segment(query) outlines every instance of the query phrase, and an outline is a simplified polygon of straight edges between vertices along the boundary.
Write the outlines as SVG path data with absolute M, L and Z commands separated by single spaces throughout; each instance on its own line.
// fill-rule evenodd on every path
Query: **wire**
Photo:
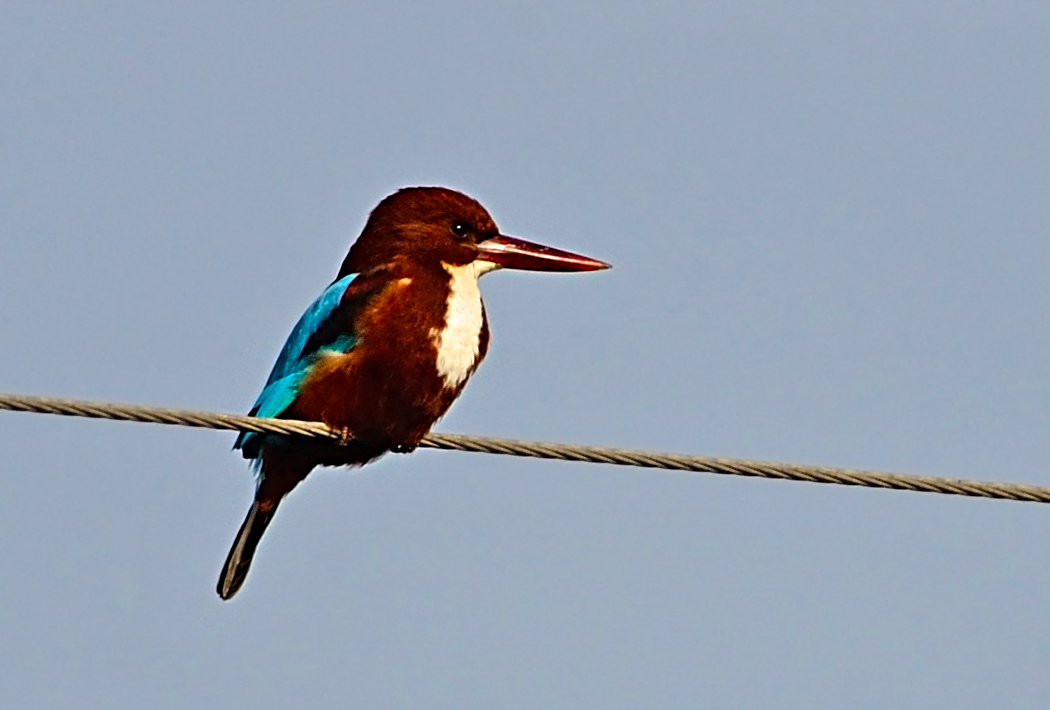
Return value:
M 707 473 L 933 493 L 1029 502 L 1050 503 L 1050 487 L 925 476 L 673 454 L 448 434 L 428 434 L 419 445 L 426 448 L 661 469 L 684 472 Z M 346 435 L 319 422 L 262 418 L 209 412 L 6 394 L 0 394 L 0 410 L 49 414 L 205 428 L 327 438 L 345 441 Z

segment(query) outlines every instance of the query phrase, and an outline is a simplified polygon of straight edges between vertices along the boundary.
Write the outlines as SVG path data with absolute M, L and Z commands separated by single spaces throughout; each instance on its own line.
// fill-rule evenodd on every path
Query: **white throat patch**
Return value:
M 455 389 L 468 377 L 477 360 L 480 347 L 480 337 L 483 321 L 483 307 L 477 281 L 480 276 L 499 267 L 497 264 L 480 259 L 463 266 L 442 265 L 451 277 L 444 328 L 431 330 L 430 336 L 437 349 L 437 372 L 443 378 L 446 389 Z

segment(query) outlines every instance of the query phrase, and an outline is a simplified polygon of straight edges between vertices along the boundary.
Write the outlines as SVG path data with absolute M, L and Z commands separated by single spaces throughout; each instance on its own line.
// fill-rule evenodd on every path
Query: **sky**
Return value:
M 479 198 L 505 232 L 610 261 L 613 270 L 579 276 L 499 272 L 481 282 L 492 331 L 490 354 L 438 431 L 1050 485 L 1050 278 L 1050 5 L 1034 2 L 600 3 L 0 3 L 0 391 L 235 412 L 249 409 L 295 319 L 331 280 L 374 204 L 401 185 L 447 185 Z M 691 708 L 1045 708 L 1050 699 L 1050 509 L 1039 505 L 431 451 L 389 456 L 358 471 L 317 471 L 286 500 L 263 542 L 244 590 L 228 604 L 214 594 L 215 579 L 252 495 L 253 478 L 223 432 L 0 412 L 0 705 L 6 708 L 74 707 Z

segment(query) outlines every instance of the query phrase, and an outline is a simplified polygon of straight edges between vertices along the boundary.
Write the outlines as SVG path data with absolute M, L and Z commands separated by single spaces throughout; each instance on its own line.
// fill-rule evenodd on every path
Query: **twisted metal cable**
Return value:
M 448 434 L 429 434 L 419 445 L 427 448 L 661 469 L 674 471 L 731 475 L 945 494 L 1029 502 L 1050 503 L 1050 487 L 868 471 L 673 454 Z M 345 435 L 319 422 L 262 418 L 219 413 L 6 394 L 0 394 L 0 410 L 4 410 L 218 429 L 326 438 L 344 440 Z

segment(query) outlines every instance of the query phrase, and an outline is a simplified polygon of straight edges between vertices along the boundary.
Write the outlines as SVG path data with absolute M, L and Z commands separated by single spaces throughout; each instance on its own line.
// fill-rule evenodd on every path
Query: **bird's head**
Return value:
M 607 263 L 501 234 L 487 210 L 475 200 L 459 192 L 439 187 L 413 187 L 402 189 L 384 199 L 372 212 L 361 235 L 351 248 L 340 270 L 340 275 L 367 271 L 402 259 L 424 265 L 465 266 L 473 263 L 478 274 L 498 268 L 564 272 L 596 270 L 610 268 Z

